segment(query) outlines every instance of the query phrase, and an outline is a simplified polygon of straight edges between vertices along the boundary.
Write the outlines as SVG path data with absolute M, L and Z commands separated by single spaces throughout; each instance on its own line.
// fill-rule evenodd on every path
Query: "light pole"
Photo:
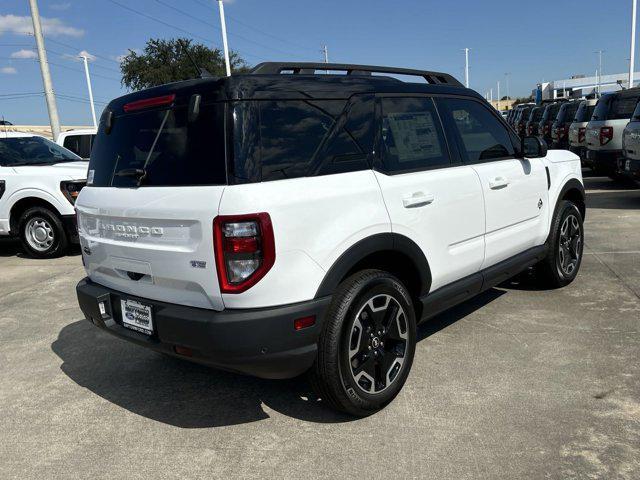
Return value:
M 632 20 L 631 37 L 630 56 L 629 75 L 628 88 L 633 88 L 634 78 L 635 45 L 636 29 L 637 0 L 632 0 Z
M 230 65 L 228 45 L 227 38 L 226 24 L 224 11 L 223 0 L 218 0 L 221 25 L 223 40 L 223 45 L 225 61 L 226 72 L 227 76 L 231 76 L 231 70 Z
M 464 48 L 465 56 L 465 84 L 466 88 L 469 88 L 469 48 Z
M 602 55 L 604 51 L 605 50 L 599 50 L 595 52 L 593 52 L 598 54 L 599 62 L 599 66 L 597 76 L 597 91 L 599 95 L 601 92 L 601 82 L 603 74 L 602 73 Z
M 50 74 L 41 26 L 37 0 L 29 0 L 35 37 L 37 48 L 46 101 L 48 110 L 53 139 L 56 141 L 60 133 L 60 125 L 56 101 Z
M 88 64 L 88 60 L 87 55 L 80 55 L 80 57 L 83 60 L 89 97 L 91 111 L 94 128 L 97 128 L 97 123 L 94 102 L 92 90 L 92 86 L 90 78 Z
M 329 63 L 328 50 L 328 49 L 327 45 L 324 45 L 321 51 L 323 54 L 324 63 Z
M 509 76 L 512 74 L 509 72 L 507 72 L 504 74 L 506 78 L 506 92 L 507 100 L 510 100 L 509 85 Z
M 498 99 L 497 97 L 498 103 L 501 99 L 500 94 L 500 81 L 497 81 L 497 95 Z

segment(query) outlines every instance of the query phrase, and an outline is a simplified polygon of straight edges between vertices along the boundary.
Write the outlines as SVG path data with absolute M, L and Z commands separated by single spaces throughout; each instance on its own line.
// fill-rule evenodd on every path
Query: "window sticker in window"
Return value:
M 391 153 L 397 156 L 398 163 L 412 162 L 442 156 L 442 152 L 432 112 L 423 112 L 391 113 L 386 116 L 389 131 L 395 141 L 393 145 L 389 149 Z

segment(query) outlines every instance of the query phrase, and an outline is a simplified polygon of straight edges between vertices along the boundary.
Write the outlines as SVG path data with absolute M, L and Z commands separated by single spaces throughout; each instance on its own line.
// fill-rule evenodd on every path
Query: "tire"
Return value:
M 546 258 L 536 266 L 536 270 L 540 286 L 547 288 L 558 288 L 566 286 L 576 278 L 582 261 L 584 244 L 584 233 L 582 216 L 577 206 L 573 202 L 562 200 L 555 211 L 548 243 L 548 252 Z
M 20 216 L 19 223 L 19 234 L 23 247 L 28 255 L 35 258 L 53 258 L 61 256 L 67 251 L 69 244 L 66 232 L 60 219 L 57 214 L 44 207 L 33 207 L 28 209 Z
M 395 398 L 407 379 L 414 358 L 416 339 L 416 322 L 414 308 L 408 291 L 398 279 L 386 272 L 375 270 L 365 270 L 348 277 L 339 287 L 328 310 L 319 342 L 318 355 L 310 373 L 311 382 L 319 396 L 332 408 L 351 415 L 361 417 L 370 415 L 383 408 Z M 390 321 L 395 316 L 396 322 Z

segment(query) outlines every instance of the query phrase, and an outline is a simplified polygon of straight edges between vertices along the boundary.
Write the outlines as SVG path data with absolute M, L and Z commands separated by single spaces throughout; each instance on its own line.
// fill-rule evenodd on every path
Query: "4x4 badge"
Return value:
M 543 203 L 542 199 L 539 199 L 538 205 L 538 209 L 541 209 L 543 205 Z

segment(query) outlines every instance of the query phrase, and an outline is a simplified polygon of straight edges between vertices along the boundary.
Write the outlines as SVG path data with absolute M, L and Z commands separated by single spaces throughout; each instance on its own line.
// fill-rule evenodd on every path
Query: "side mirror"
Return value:
M 546 156 L 548 148 L 546 142 L 542 138 L 535 136 L 529 136 L 527 137 L 523 137 L 522 140 L 521 151 L 523 152 L 523 156 L 527 158 L 541 158 Z

